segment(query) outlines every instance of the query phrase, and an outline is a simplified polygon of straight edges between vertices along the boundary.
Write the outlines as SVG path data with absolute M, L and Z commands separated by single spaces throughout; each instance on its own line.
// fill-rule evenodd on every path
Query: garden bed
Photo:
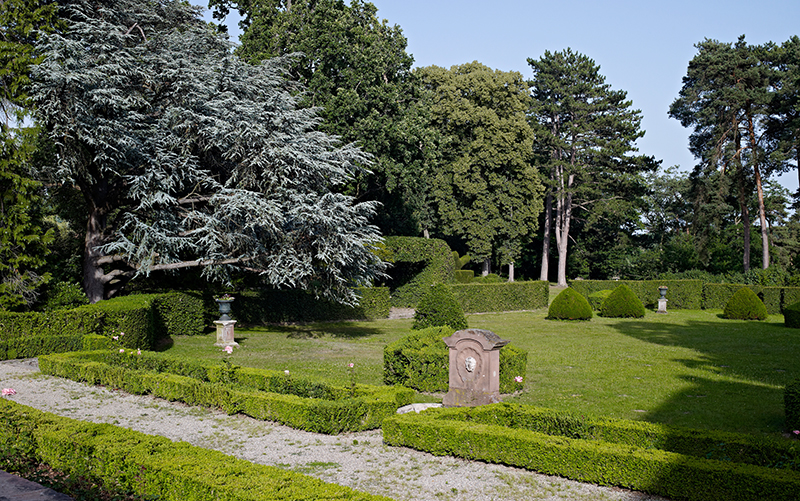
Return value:
M 39 366 L 42 373 L 88 383 L 119 388 L 134 394 L 147 394 L 173 401 L 222 409 L 229 414 L 241 413 L 258 419 L 278 422 L 295 428 L 318 433 L 334 434 L 378 428 L 386 417 L 394 415 L 399 407 L 411 403 L 415 391 L 405 388 L 354 384 L 350 387 L 339 387 L 305 379 L 291 377 L 285 373 L 235 366 L 228 363 L 214 364 L 179 358 L 159 353 L 129 351 L 121 353 L 104 350 L 47 355 L 39 357 Z

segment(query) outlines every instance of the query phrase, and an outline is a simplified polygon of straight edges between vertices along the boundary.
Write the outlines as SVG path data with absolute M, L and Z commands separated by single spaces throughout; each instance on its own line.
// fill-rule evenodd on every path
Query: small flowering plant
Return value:
M 354 368 L 354 362 L 353 364 L 352 362 L 347 364 L 349 374 L 350 378 L 350 388 L 351 396 L 355 398 L 356 392 L 356 386 Z
M 227 293 L 224 294 L 219 296 L 215 296 L 215 300 L 220 301 L 231 301 L 235 299 L 234 296 L 231 295 Z
M 515 382 L 518 383 L 522 383 L 523 381 L 523 377 L 521 376 L 516 376 L 514 379 Z
M 16 395 L 18 393 L 12 388 L 3 388 L 2 391 L 2 396 L 5 397 Z

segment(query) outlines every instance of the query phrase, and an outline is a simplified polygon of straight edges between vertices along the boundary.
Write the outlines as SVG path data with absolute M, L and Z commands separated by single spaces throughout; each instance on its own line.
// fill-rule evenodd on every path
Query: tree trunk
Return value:
M 509 268 L 509 275 L 508 282 L 514 282 L 514 263 L 512 262 L 508 264 Z
M 558 196 L 557 204 L 556 225 L 556 236 L 558 255 L 558 262 L 557 285 L 567 287 L 566 274 L 567 252 L 572 209 L 571 201 L 572 195 L 567 188 L 571 188 L 574 180 L 574 175 L 570 175 L 565 188 L 563 181 L 563 168 L 559 168 L 562 176 L 561 186 L 558 188 L 561 192 Z
M 540 280 L 545 281 L 549 281 L 549 260 L 551 229 L 553 220 L 552 211 L 552 191 L 548 189 L 545 201 L 545 211 L 543 235 L 542 258 L 540 272 Z
M 753 117 L 748 112 L 748 126 L 749 130 L 751 154 L 758 198 L 758 203 L 759 217 L 761 228 L 762 250 L 762 269 L 767 269 L 770 263 L 769 248 L 769 233 L 766 218 L 765 207 L 762 183 L 759 166 L 756 140 L 753 121 Z
M 482 276 L 487 276 L 490 272 L 491 274 L 491 261 L 489 257 L 488 257 L 484 259 L 483 263 L 482 272 Z
M 92 209 L 88 219 L 84 247 L 83 272 L 83 288 L 90 302 L 95 303 L 104 299 L 105 286 L 104 273 L 102 266 L 96 262 L 104 254 L 98 249 L 103 243 L 103 235 L 106 224 L 107 215 L 104 210 L 96 207 Z

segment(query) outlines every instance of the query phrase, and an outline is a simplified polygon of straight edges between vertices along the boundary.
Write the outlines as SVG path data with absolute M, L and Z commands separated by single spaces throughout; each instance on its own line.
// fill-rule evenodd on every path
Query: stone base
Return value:
M 213 345 L 222 347 L 229 346 L 238 346 L 238 343 L 234 339 L 234 326 L 236 322 L 235 320 L 219 320 L 214 322 L 216 325 L 216 343 Z
M 658 301 L 658 309 L 656 313 L 661 313 L 666 314 L 667 312 L 666 307 L 667 303 L 667 299 L 663 298 L 659 298 Z
M 459 388 L 451 388 L 443 399 L 443 406 L 448 407 L 468 407 L 492 404 L 501 402 L 499 392 L 494 392 L 488 393 Z

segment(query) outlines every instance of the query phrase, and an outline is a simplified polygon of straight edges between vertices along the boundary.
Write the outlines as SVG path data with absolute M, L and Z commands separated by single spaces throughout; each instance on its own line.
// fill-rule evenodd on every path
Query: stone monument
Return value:
M 443 399 L 443 405 L 451 407 L 458 406 L 477 406 L 500 402 L 499 387 L 499 350 L 510 341 L 501 339 L 493 332 L 481 329 L 467 329 L 455 332 L 452 336 L 443 339 L 449 348 L 449 391 Z
M 666 293 L 668 289 L 666 286 L 661 286 L 658 288 L 660 295 L 658 302 L 658 308 L 657 313 L 667 314 L 666 308 L 667 304 Z
M 218 321 L 214 321 L 216 328 L 216 343 L 213 345 L 222 347 L 229 346 L 238 346 L 238 343 L 234 339 L 234 326 L 236 322 L 228 314 L 231 310 L 231 304 L 234 298 L 228 298 L 227 295 L 225 299 L 217 299 L 216 301 L 218 304 L 221 315 Z

